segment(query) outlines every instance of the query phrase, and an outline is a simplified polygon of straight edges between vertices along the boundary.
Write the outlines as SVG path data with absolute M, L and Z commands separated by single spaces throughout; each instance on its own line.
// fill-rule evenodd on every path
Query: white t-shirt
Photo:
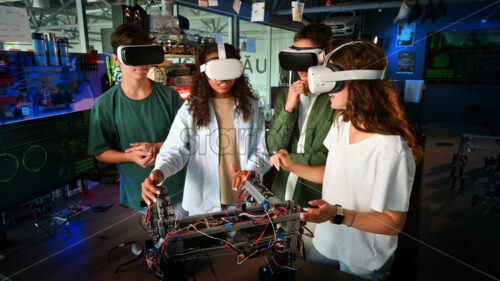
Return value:
M 298 127 L 300 131 L 299 139 L 297 145 L 297 153 L 305 153 L 304 147 L 307 130 L 307 124 L 310 114 L 311 110 L 316 99 L 318 95 L 310 95 L 308 96 L 300 95 L 300 100 L 298 112 Z M 298 179 L 298 176 L 290 172 L 287 181 L 286 189 L 285 194 L 285 200 L 292 200 Z
M 335 121 L 323 143 L 329 150 L 326 165 L 323 186 L 323 199 L 332 204 L 340 204 L 344 208 L 361 212 L 383 212 L 387 209 L 404 212 L 408 210 L 409 200 L 415 172 L 415 165 L 411 150 L 404 139 L 395 135 L 384 135 L 376 134 L 360 142 L 349 145 L 349 130 L 351 122 Z M 350 270 L 358 274 L 367 274 L 382 267 L 395 250 L 397 246 L 397 236 L 382 235 L 361 231 L 351 227 L 324 222 L 316 226 L 313 242 L 316 249 L 326 257 L 346 263 Z

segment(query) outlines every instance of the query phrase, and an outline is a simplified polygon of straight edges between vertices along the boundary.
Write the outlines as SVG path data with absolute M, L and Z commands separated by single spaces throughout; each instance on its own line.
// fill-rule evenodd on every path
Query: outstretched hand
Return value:
M 283 149 L 280 150 L 273 155 L 272 155 L 270 159 L 271 164 L 275 166 L 278 170 L 282 168 L 283 169 L 288 171 L 292 168 L 295 163 L 291 159 L 287 150 Z
M 148 206 L 157 201 L 156 198 L 157 195 L 160 194 L 160 190 L 158 189 L 157 185 L 163 181 L 163 175 L 161 171 L 159 170 L 153 170 L 149 177 L 145 179 L 141 186 L 142 188 L 142 198 L 144 199 Z
M 317 223 L 320 223 L 331 220 L 337 211 L 336 206 L 331 204 L 324 200 L 319 200 L 314 200 L 309 202 L 309 206 L 317 207 L 319 208 L 306 208 L 302 209 L 307 212 L 302 214 L 301 215 L 301 220 L 306 221 Z
M 231 168 L 234 176 L 232 183 L 232 187 L 233 191 L 236 191 L 243 186 L 248 179 L 252 176 L 254 172 L 253 171 L 239 170 L 236 168 L 234 164 L 231 164 Z

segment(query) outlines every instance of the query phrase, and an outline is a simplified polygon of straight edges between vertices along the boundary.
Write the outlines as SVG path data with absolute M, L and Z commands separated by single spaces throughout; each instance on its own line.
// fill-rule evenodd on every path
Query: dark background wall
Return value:
M 429 18 L 424 24 L 420 24 L 420 18 L 416 20 L 416 27 L 413 47 L 396 47 L 397 25 L 392 22 L 400 9 L 385 9 L 380 13 L 375 10 L 367 10 L 364 25 L 366 34 L 372 38 L 377 35 L 383 39 L 382 46 L 387 55 L 389 63 L 388 72 L 388 78 L 396 80 L 404 88 L 404 80 L 418 80 L 423 79 L 427 36 L 429 32 L 444 31 L 475 30 L 500 29 L 500 13 L 499 4 L 492 5 L 496 1 L 486 1 L 473 3 L 449 3 L 446 16 L 439 18 L 433 24 Z M 493 122 L 500 119 L 500 85 L 471 84 L 467 85 L 449 84 L 426 84 L 426 90 L 424 90 L 421 107 L 414 110 L 414 114 L 420 114 L 414 117 L 424 123 L 429 121 L 450 122 L 476 122 L 480 119 L 489 118 Z M 414 74 L 396 74 L 396 69 L 399 51 L 416 51 L 416 62 Z M 500 132 L 500 122 L 496 122 L 492 131 Z M 486 22 L 482 22 L 483 18 L 492 13 Z M 406 18 L 399 22 L 407 22 Z M 427 2 L 422 5 L 424 10 Z

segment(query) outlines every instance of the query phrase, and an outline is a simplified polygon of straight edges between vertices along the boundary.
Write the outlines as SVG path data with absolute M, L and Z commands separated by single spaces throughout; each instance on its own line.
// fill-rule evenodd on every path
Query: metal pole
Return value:
M 88 34 L 87 19 L 86 15 L 85 2 L 87 0 L 76 0 L 78 23 L 80 41 L 81 51 L 83 53 L 88 53 L 89 49 L 89 41 Z
M 239 44 L 240 30 L 239 21 L 237 16 L 232 16 L 231 20 L 232 22 L 231 34 L 232 38 L 232 43 L 235 47 L 239 49 L 240 48 Z
M 267 104 L 270 104 L 271 102 L 271 85 L 272 65 L 271 61 L 273 60 L 272 55 L 272 29 L 274 28 L 270 27 L 267 27 L 269 28 L 269 32 L 268 49 L 269 50 L 268 71 L 267 88 L 268 94 L 267 98 L 266 107 L 267 109 Z

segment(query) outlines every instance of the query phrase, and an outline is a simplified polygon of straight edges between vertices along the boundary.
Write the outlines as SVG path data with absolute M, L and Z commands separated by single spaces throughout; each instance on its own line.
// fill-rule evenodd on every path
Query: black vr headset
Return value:
M 355 70 L 344 70 L 339 66 L 329 63 L 330 57 L 336 52 L 342 48 L 355 44 L 371 44 L 363 41 L 355 41 L 353 42 L 346 43 L 338 47 L 328 54 L 325 59 L 323 65 L 319 66 L 313 66 L 308 69 L 308 81 L 309 89 L 312 94 L 329 93 L 333 93 L 341 91 L 344 87 L 346 80 L 382 80 L 385 76 L 386 68 L 379 70 L 367 70 L 363 69 Z
M 292 71 L 296 71 L 307 72 L 309 67 L 318 65 L 321 59 L 323 59 L 325 54 L 324 50 L 316 47 L 312 48 L 301 48 L 292 46 L 284 50 L 279 53 L 279 59 L 280 65 L 283 69 Z
M 118 60 L 122 63 L 129 66 L 141 66 L 148 65 L 161 64 L 164 60 L 164 51 L 162 46 L 156 45 L 128 45 L 126 46 L 118 46 L 117 52 Z

